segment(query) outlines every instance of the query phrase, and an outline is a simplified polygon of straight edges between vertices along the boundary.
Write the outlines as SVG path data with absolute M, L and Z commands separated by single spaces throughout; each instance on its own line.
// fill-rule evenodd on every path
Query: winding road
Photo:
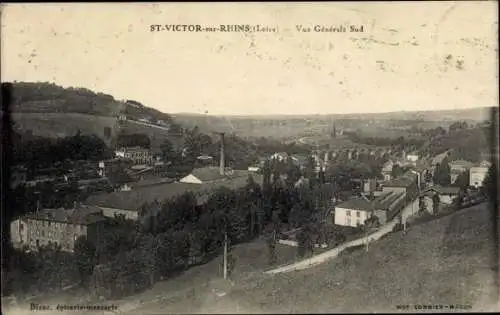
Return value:
M 395 225 L 401 221 L 398 214 L 394 219 L 384 225 L 377 231 L 367 236 L 347 242 L 330 250 L 312 257 L 300 261 L 295 263 L 279 267 L 265 272 L 267 274 L 274 274 L 306 269 L 328 261 L 338 256 L 342 252 L 348 248 L 364 245 L 368 241 L 370 242 L 378 240 L 385 235 L 392 232 Z M 409 203 L 401 212 L 402 221 L 406 223 L 408 219 L 416 214 L 418 210 L 418 198 Z

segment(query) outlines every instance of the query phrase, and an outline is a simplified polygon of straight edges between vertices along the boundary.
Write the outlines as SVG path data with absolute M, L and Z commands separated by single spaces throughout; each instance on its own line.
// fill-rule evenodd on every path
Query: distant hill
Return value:
M 74 113 L 91 115 L 109 117 L 115 117 L 121 114 L 128 115 L 137 119 L 144 118 L 151 118 L 155 120 L 171 121 L 171 116 L 132 100 L 119 101 L 109 94 L 97 93 L 84 88 L 64 88 L 51 83 L 45 83 L 17 82 L 13 84 L 11 111 L 14 113 Z
M 128 133 L 144 133 L 150 137 L 153 148 L 158 148 L 168 136 L 168 128 L 143 124 L 136 121 L 142 118 L 148 119 L 154 122 L 161 120 L 168 124 L 174 123 L 170 115 L 148 107 L 134 100 L 116 100 L 113 96 L 101 93 L 97 93 L 81 88 L 65 88 L 49 83 L 17 83 L 13 83 L 11 111 L 15 127 L 20 134 L 32 134 L 37 136 L 54 137 L 74 136 L 79 129 L 82 134 L 95 134 L 105 141 L 110 146 L 119 132 Z M 133 120 L 119 122 L 118 117 L 124 115 Z M 175 144 L 182 141 L 180 134 L 176 139 L 168 138 Z
M 423 128 L 434 128 L 439 125 L 446 127 L 454 121 L 462 120 L 472 124 L 491 119 L 491 111 L 494 107 L 483 107 L 474 109 L 426 111 L 405 111 L 384 113 L 309 115 L 282 115 L 260 116 L 215 116 L 186 113 L 178 113 L 172 114 L 176 121 L 190 127 L 198 125 L 201 130 L 206 132 L 219 131 L 233 132 L 242 137 L 271 137 L 281 139 L 287 139 L 314 134 L 328 133 L 334 123 L 339 127 L 351 129 L 388 128 L 392 125 L 402 125 L 412 123 L 416 126 Z

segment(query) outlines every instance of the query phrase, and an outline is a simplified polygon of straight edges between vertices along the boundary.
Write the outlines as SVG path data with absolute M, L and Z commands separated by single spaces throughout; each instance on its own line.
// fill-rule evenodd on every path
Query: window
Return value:
M 356 211 L 356 215 L 359 219 L 360 215 L 360 211 Z
M 347 210 L 346 213 L 347 216 L 350 216 L 351 215 L 351 211 L 349 210 Z
M 357 226 L 361 226 L 362 224 L 360 220 L 358 219 L 356 224 Z
M 350 226 L 351 224 L 351 219 L 350 218 L 346 218 L 346 225 Z
M 21 222 L 20 226 L 20 230 L 23 231 L 24 230 L 24 226 Z

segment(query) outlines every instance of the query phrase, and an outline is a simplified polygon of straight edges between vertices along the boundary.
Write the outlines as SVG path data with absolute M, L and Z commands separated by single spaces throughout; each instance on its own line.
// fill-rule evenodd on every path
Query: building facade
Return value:
M 374 209 L 372 204 L 368 201 L 361 197 L 356 197 L 341 203 L 335 207 L 335 212 L 334 221 L 336 225 L 356 227 L 364 225 L 365 221 L 372 215 Z
M 31 213 L 11 223 L 11 235 L 14 247 L 21 248 L 27 247 L 31 250 L 36 250 L 42 246 L 55 245 L 60 246 L 61 251 L 73 252 L 76 240 L 83 235 L 95 244 L 98 242 L 103 229 L 104 218 L 101 210 L 94 207 L 81 206 L 74 209 L 47 209 Z
M 122 148 L 115 151 L 115 156 L 118 158 L 131 160 L 135 164 L 150 164 L 154 163 L 155 159 L 151 151 L 151 150 L 139 147 L 130 147 L 128 148 Z
M 483 182 L 486 176 L 491 165 L 492 164 L 486 161 L 482 161 L 478 166 L 475 166 L 470 168 L 469 179 L 469 185 L 477 188 L 483 186 Z

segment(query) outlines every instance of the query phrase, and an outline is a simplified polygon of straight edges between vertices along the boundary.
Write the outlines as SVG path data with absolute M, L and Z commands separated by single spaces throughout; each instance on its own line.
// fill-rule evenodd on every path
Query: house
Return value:
M 404 208 L 405 204 L 405 195 L 403 192 L 387 191 L 389 192 L 384 192 L 376 198 L 373 202 L 374 214 L 378 217 L 380 224 L 384 224 L 388 221 L 392 219 Z
M 120 186 L 119 191 L 129 191 L 135 189 L 152 186 L 165 184 L 174 182 L 174 179 L 170 178 L 162 177 L 164 178 L 154 178 L 137 181 L 131 181 L 127 182 Z
M 26 246 L 30 249 L 35 250 L 40 247 L 52 244 L 59 245 L 62 251 L 73 252 L 74 248 L 75 242 L 79 237 L 84 236 L 95 244 L 99 241 L 100 236 L 103 231 L 103 224 L 105 220 L 102 212 L 99 208 L 90 206 L 82 206 L 78 205 L 73 209 L 46 209 L 25 215 L 11 223 L 11 235 L 16 247 L 21 248 Z
M 487 161 L 482 161 L 479 165 L 471 167 L 470 169 L 469 178 L 469 185 L 477 188 L 483 186 L 483 182 L 486 176 L 491 165 L 491 163 Z
M 308 159 L 307 155 L 295 154 L 290 157 L 292 161 L 295 165 L 299 166 L 300 169 L 305 169 L 307 164 Z
M 117 116 L 117 119 L 120 121 L 126 121 L 127 119 L 127 115 L 123 114 L 121 114 Z
M 118 158 L 131 160 L 135 164 L 151 164 L 154 162 L 154 158 L 152 152 L 148 149 L 140 147 L 129 147 L 127 148 L 122 148 L 115 151 L 115 156 Z
M 368 194 L 373 193 L 376 189 L 377 185 L 377 181 L 374 179 L 363 180 L 363 193 Z
M 474 166 L 474 165 L 472 162 L 464 160 L 454 160 L 449 163 L 450 169 L 451 171 L 455 171 L 461 173 L 468 171 L 470 168 Z
M 157 120 L 157 123 L 158 125 L 168 127 L 169 125 L 169 123 L 163 120 Z
M 189 192 L 193 193 L 196 198 L 199 205 L 204 204 L 214 190 L 220 187 L 227 187 L 233 189 L 243 187 L 247 184 L 248 176 L 238 176 L 240 177 L 229 178 L 225 180 L 206 182 L 199 184 L 185 183 L 181 182 L 165 183 L 154 185 L 138 187 L 129 191 L 119 191 L 111 193 L 91 196 L 84 201 L 86 205 L 94 206 L 100 208 L 103 212 L 104 216 L 113 218 L 116 215 L 123 215 L 125 218 L 135 220 L 142 220 L 155 214 L 158 209 L 154 207 L 147 212 L 142 211 L 143 204 L 150 204 L 163 201 L 180 195 Z M 252 176 L 255 182 L 259 184 L 262 183 L 262 175 L 253 173 Z
M 448 205 L 453 203 L 453 199 L 459 196 L 460 191 L 460 187 L 454 187 L 448 186 L 446 187 L 437 185 L 435 186 L 430 187 L 423 192 L 423 194 L 427 196 L 431 195 L 438 194 L 440 198 L 440 203 L 446 204 Z M 431 194 L 428 193 L 430 192 Z
M 289 155 L 285 152 L 279 152 L 271 155 L 270 158 L 272 160 L 282 161 L 286 161 L 289 157 Z
M 106 180 L 107 178 L 109 184 L 113 190 L 120 190 L 128 184 L 134 181 L 134 178 L 122 168 L 118 168 L 108 171 L 106 174 Z
M 390 160 L 384 164 L 382 168 L 381 173 L 384 179 L 384 180 L 388 181 L 391 180 L 392 176 L 392 170 L 394 166 L 394 162 L 393 162 Z
M 406 159 L 412 162 L 417 162 L 415 161 L 419 160 L 420 156 L 419 156 L 418 152 L 414 151 L 406 155 Z
M 367 199 L 363 197 L 355 197 L 343 202 L 339 204 L 335 207 L 335 212 L 334 221 L 336 225 L 347 226 L 355 227 L 363 225 L 366 220 L 374 213 L 374 208 L 372 203 Z
M 260 167 L 258 166 L 249 166 L 247 170 L 250 172 L 258 172 L 260 171 Z
M 131 163 L 127 163 L 127 160 L 116 158 L 112 159 L 99 161 L 98 166 L 98 172 L 99 176 L 106 177 L 107 177 L 108 173 L 116 170 L 122 168 L 126 168 L 131 166 Z
M 449 163 L 450 167 L 451 182 L 454 183 L 460 175 L 469 171 L 472 166 L 474 166 L 472 162 L 467 161 L 463 160 L 455 160 Z
M 403 175 L 399 177 L 393 179 L 388 182 L 383 183 L 382 190 L 383 192 L 387 192 L 391 191 L 399 193 L 404 193 L 405 203 L 407 203 L 413 200 L 418 196 L 419 192 L 419 175 L 411 172 L 408 172 Z

